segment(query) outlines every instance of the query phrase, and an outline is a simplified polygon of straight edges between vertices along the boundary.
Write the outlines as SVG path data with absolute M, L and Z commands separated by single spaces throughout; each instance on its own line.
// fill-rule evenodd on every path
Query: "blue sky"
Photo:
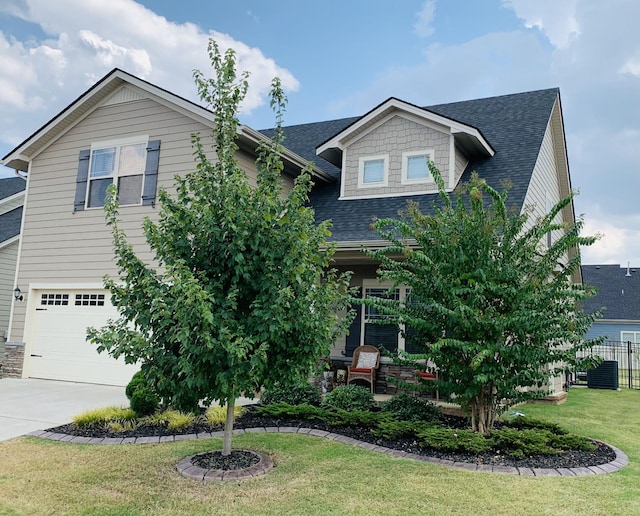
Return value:
M 222 48 L 235 48 L 239 66 L 251 71 L 250 90 L 240 120 L 257 129 L 273 126 L 273 116 L 264 102 L 272 76 L 280 76 L 290 98 L 285 124 L 296 124 L 362 114 L 392 95 L 420 106 L 560 86 L 573 188 L 579 189 L 575 212 L 585 215 L 585 234 L 603 233 L 597 245 L 583 250 L 583 263 L 619 263 L 640 266 L 640 38 L 637 31 L 640 3 L 636 0 L 374 0 L 234 0 L 108 0 L 4 0 L 0 5 L 0 152 L 2 157 L 115 66 L 195 101 L 192 69 L 208 70 L 206 47 L 208 37 L 216 38 Z M 0 167 L 0 176 L 12 175 L 12 171 Z

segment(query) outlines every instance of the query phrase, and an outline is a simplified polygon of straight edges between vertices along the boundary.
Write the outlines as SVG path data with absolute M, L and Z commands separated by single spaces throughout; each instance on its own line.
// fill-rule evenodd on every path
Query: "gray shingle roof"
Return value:
M 9 178 L 0 179 L 0 200 L 7 198 L 20 192 L 25 190 L 26 185 L 26 181 L 22 179 L 17 177 Z
M 428 110 L 479 129 L 495 150 L 495 156 L 469 163 L 462 177 L 463 182 L 468 181 L 474 170 L 494 188 L 501 189 L 503 180 L 509 179 L 512 185 L 509 196 L 509 204 L 514 206 L 518 211 L 522 209 L 527 190 L 549 119 L 560 90 L 556 88 L 544 90 L 424 107 Z M 405 207 L 408 200 L 419 201 L 423 210 L 429 212 L 431 202 L 438 196 L 433 194 L 405 197 L 339 201 L 340 183 L 336 182 L 329 184 L 317 183 L 310 196 L 318 220 L 331 219 L 333 223 L 333 241 L 357 241 L 378 239 L 377 234 L 369 228 L 373 216 L 381 218 L 396 216 L 398 211 Z M 314 161 L 319 168 L 339 179 L 340 170 L 316 154 L 315 148 L 356 121 L 360 118 L 354 117 L 336 120 L 284 127 L 285 146 L 309 161 Z M 260 131 L 269 136 L 273 136 L 273 129 Z
M 20 207 L 0 215 L 0 244 L 11 238 L 12 238 L 20 234 L 22 214 L 22 207 Z
M 640 321 L 640 271 L 631 267 L 630 276 L 627 276 L 627 268 L 621 268 L 618 264 L 613 265 L 582 265 L 583 284 L 598 287 L 597 295 L 583 302 L 583 308 L 586 313 L 591 313 L 602 308 L 606 308 L 603 315 L 603 319 L 624 320 L 635 320 Z

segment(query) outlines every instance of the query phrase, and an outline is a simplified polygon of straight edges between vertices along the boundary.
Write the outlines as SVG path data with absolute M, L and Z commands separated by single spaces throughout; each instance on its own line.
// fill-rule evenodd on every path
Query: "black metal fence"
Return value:
M 593 347 L 589 352 L 577 355 L 580 357 L 587 356 L 598 356 L 604 361 L 613 361 L 617 362 L 618 376 L 619 385 L 621 388 L 640 389 L 640 343 L 613 341 L 607 341 L 601 345 Z M 578 385 L 588 385 L 588 371 L 577 371 L 572 374 L 571 384 Z

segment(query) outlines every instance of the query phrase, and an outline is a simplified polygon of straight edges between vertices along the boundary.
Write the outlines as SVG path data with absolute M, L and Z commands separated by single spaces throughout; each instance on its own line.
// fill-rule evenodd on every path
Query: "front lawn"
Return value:
M 176 463 L 185 456 L 221 447 L 221 439 L 189 441 L 152 445 L 97 446 L 68 444 L 24 437 L 0 444 L 0 514 L 64 513 L 69 514 L 367 514 L 468 514 L 638 514 L 640 509 L 640 449 L 638 435 L 640 424 L 640 391 L 608 391 L 572 389 L 567 403 L 559 406 L 527 405 L 518 408 L 529 416 L 557 423 L 573 432 L 603 440 L 621 449 L 629 456 L 630 464 L 617 473 L 599 476 L 538 478 L 467 472 L 391 457 L 320 438 L 296 434 L 245 434 L 234 437 L 234 448 L 251 448 L 271 454 L 277 467 L 268 475 L 239 483 L 203 484 L 180 477 L 175 469 Z

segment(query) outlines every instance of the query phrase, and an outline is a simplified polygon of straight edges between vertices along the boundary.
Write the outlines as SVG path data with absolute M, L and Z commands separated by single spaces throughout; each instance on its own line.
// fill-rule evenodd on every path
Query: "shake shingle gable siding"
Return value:
M 476 171 L 494 188 L 501 189 L 507 179 L 511 184 L 509 202 L 518 212 L 522 209 L 527 192 L 546 129 L 559 93 L 557 88 L 425 107 L 429 111 L 476 128 L 481 132 L 496 152 L 493 157 L 469 162 L 460 181 L 468 182 L 472 171 Z M 430 211 L 431 203 L 437 196 L 433 194 L 399 197 L 340 201 L 340 169 L 317 155 L 315 151 L 318 146 L 357 121 L 361 117 L 352 117 L 343 119 L 284 127 L 285 146 L 309 161 L 315 162 L 317 166 L 339 180 L 331 184 L 316 184 L 310 195 L 310 204 L 314 207 L 317 220 L 331 219 L 333 223 L 332 241 L 353 242 L 378 239 L 377 234 L 370 229 L 372 217 L 396 217 L 399 210 L 405 209 L 407 201 L 418 201 L 424 211 Z M 267 136 L 273 136 L 273 129 L 260 131 Z

